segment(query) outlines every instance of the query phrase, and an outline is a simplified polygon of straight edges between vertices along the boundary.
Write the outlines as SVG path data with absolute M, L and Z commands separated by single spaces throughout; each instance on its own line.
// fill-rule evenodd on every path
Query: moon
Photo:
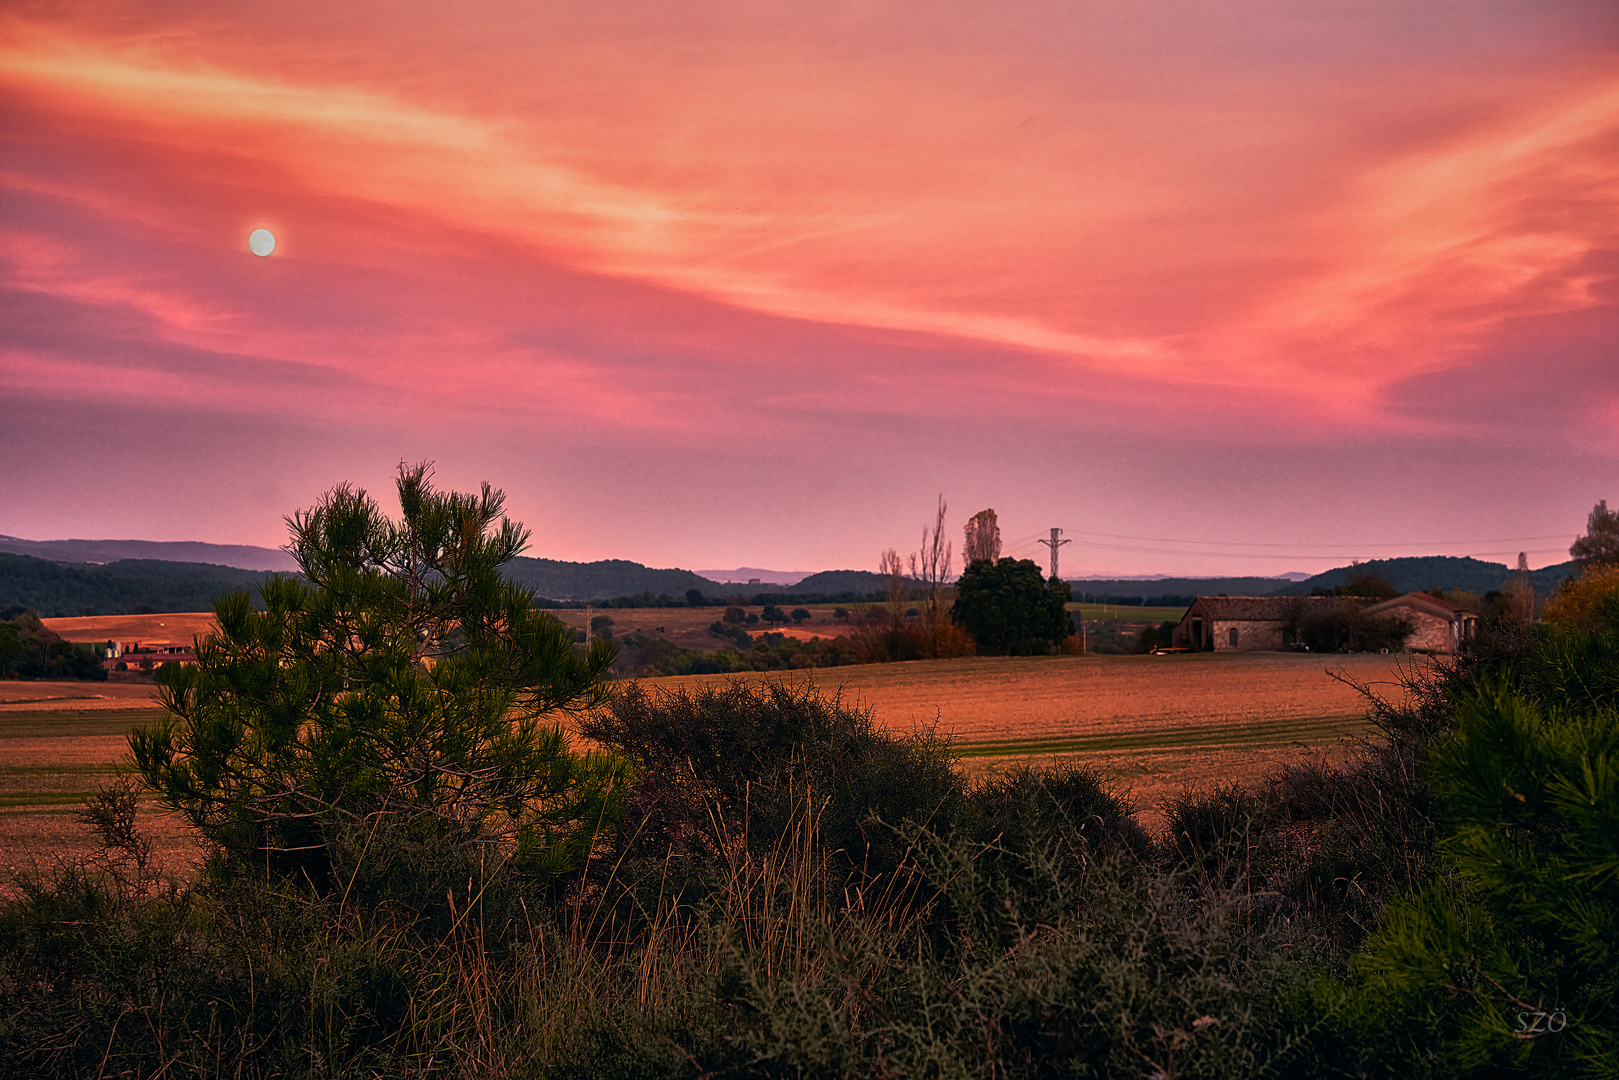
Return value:
M 276 241 L 274 236 L 269 230 L 260 228 L 253 231 L 248 238 L 248 246 L 250 251 L 257 256 L 264 257 L 270 255 L 275 247 Z

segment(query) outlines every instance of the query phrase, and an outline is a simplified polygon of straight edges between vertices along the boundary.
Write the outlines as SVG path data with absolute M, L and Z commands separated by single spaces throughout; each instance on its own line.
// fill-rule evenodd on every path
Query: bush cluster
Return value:
M 102 680 L 107 678 L 96 646 L 67 642 L 44 625 L 35 611 L 27 608 L 12 607 L 0 612 L 0 678 Z
M 646 677 L 677 675 L 780 671 L 842 666 L 857 662 L 854 651 L 841 637 L 800 639 L 777 632 L 767 631 L 751 634 L 740 627 L 716 621 L 709 629 L 714 636 L 734 641 L 738 647 L 711 652 L 684 648 L 665 638 L 643 634 L 627 635 L 619 640 L 621 650 L 613 669 L 623 676 Z

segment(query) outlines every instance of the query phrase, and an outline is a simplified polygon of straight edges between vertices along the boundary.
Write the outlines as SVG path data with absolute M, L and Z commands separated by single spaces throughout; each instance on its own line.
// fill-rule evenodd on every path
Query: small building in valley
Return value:
M 1408 593 L 1402 596 L 1376 604 L 1366 609 L 1366 616 L 1402 616 L 1415 627 L 1406 647 L 1412 651 L 1451 655 L 1459 651 L 1463 643 L 1471 639 L 1476 629 L 1477 616 L 1455 603 L 1424 593 Z
M 1294 618 L 1299 598 L 1275 597 L 1237 597 L 1218 596 L 1196 598 L 1172 633 L 1172 647 L 1194 651 L 1242 651 L 1281 650 L 1290 647 L 1288 629 Z
M 1194 651 L 1281 651 L 1301 646 L 1297 636 L 1300 625 L 1313 616 L 1321 616 L 1349 605 L 1365 604 L 1364 600 L 1354 598 L 1281 596 L 1265 597 L 1214 596 L 1196 598 L 1172 633 L 1172 648 Z

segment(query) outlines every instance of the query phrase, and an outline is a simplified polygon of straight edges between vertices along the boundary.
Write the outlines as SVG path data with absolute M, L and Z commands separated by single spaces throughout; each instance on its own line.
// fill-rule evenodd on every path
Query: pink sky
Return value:
M 280 545 L 284 516 L 345 478 L 383 494 L 399 460 L 434 459 L 443 485 L 503 487 L 538 556 L 685 566 L 874 567 L 882 548 L 914 549 L 943 492 L 954 538 L 973 511 L 995 507 L 1012 554 L 1040 557 L 1047 527 L 1067 529 L 1064 574 L 1309 572 L 1357 558 L 1439 553 L 1558 563 L 1596 499 L 1619 500 L 1619 16 L 1611 0 L 1531 5 L 1484 0 L 1303 5 L 1277 2 L 735 3 L 219 3 L 11 4 L 0 18 L 1 533 L 31 538 L 124 537 Z M 247 235 L 262 226 L 278 237 L 268 259 L 248 253 Z

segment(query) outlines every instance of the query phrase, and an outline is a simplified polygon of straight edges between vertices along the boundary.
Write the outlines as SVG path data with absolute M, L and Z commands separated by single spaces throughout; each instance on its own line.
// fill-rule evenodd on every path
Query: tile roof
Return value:
M 1452 619 L 1469 614 L 1462 606 L 1426 593 L 1413 592 L 1375 605 L 1367 610 L 1367 614 L 1381 614 L 1398 607 L 1413 608 L 1441 618 Z
M 1199 596 L 1192 606 L 1199 607 L 1210 619 L 1226 621 L 1282 621 L 1288 619 L 1301 606 L 1314 606 L 1335 604 L 1346 599 L 1359 603 L 1356 598 L 1276 596 L 1264 597 L 1249 597 Z

